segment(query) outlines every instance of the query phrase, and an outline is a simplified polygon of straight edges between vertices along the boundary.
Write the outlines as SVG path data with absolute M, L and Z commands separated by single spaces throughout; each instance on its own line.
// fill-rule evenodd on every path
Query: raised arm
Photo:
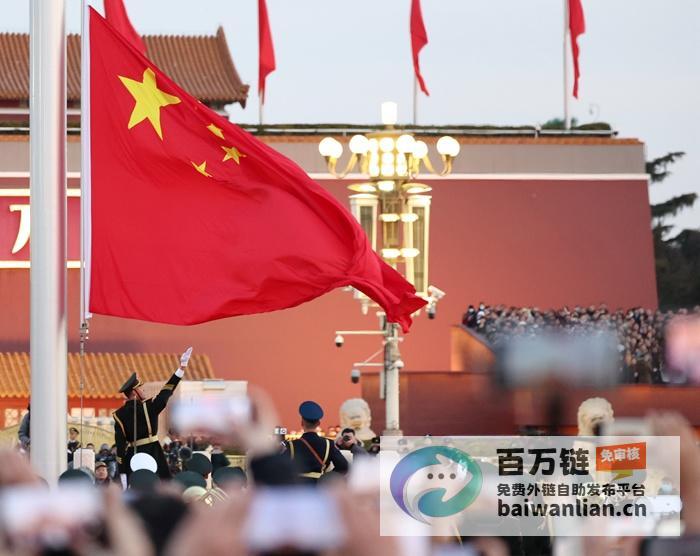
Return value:
M 156 414 L 161 413 L 165 408 L 175 389 L 184 375 L 185 369 L 187 368 L 192 352 L 192 347 L 189 347 L 182 355 L 180 361 L 180 365 L 153 400 L 152 407 Z

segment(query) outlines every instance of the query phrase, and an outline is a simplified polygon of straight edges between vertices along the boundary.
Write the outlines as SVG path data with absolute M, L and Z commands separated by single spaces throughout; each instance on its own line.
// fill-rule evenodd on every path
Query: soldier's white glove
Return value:
M 192 347 L 188 347 L 187 349 L 182 355 L 180 359 L 180 368 L 184 369 L 187 368 L 193 349 Z
M 121 475 L 120 473 L 120 480 L 122 487 L 123 490 L 127 490 L 127 485 L 128 487 L 127 480 L 127 475 L 122 473 Z

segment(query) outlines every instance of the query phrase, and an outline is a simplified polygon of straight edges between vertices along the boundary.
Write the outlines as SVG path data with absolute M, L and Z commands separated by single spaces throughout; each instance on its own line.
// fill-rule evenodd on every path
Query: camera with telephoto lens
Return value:
M 349 434 L 346 434 L 342 435 L 342 441 L 347 444 L 348 443 L 352 441 L 352 436 Z

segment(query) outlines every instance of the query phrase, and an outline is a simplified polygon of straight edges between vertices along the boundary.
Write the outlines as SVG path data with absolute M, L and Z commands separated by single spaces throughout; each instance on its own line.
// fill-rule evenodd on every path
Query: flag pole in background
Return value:
M 30 208 L 31 214 L 30 315 L 31 409 L 30 429 L 32 466 L 39 476 L 54 484 L 66 467 L 67 363 L 66 268 L 66 78 L 65 0 L 31 0 L 30 7 Z
M 258 0 L 259 48 L 259 80 L 258 84 L 259 104 L 259 125 L 263 125 L 263 109 L 265 98 L 265 91 L 266 77 L 276 69 L 274 50 L 269 21 L 266 0 Z
M 571 125 L 569 110 L 569 86 L 568 81 L 569 75 L 567 49 L 567 31 L 571 41 L 571 50 L 573 62 L 574 76 L 573 97 L 578 99 L 579 80 L 580 76 L 579 55 L 578 37 L 585 32 L 585 19 L 581 0 L 564 0 L 564 43 L 563 47 L 564 67 L 564 93 L 565 125 L 566 129 L 570 129 Z
M 410 29 L 412 57 L 414 72 L 413 113 L 413 125 L 417 124 L 417 106 L 418 86 L 425 95 L 430 96 L 420 71 L 419 54 L 422 48 L 429 43 L 421 11 L 420 0 L 411 0 L 410 21 Z
M 569 110 L 569 78 L 568 55 L 568 49 L 567 47 L 570 22 L 569 21 L 569 0 L 563 0 L 564 29 L 563 36 L 563 78 L 564 122 L 564 128 L 569 131 L 571 124 Z

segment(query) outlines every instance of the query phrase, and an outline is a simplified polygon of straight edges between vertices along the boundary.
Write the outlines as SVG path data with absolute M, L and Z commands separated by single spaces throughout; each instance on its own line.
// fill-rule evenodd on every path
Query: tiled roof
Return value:
M 165 382 L 179 365 L 179 354 L 121 353 L 86 353 L 82 362 L 79 354 L 72 353 L 68 354 L 68 397 L 80 397 L 80 371 L 82 363 L 84 378 L 84 398 L 108 398 L 119 397 L 118 390 L 131 372 L 137 371 L 142 382 Z M 17 397 L 24 398 L 29 397 L 30 390 L 29 353 L 0 353 L 0 398 Z M 191 359 L 185 376 L 187 380 L 199 380 L 215 377 L 208 356 L 196 353 Z
M 149 58 L 185 90 L 206 104 L 224 104 L 238 102 L 245 107 L 249 86 L 242 83 L 230 54 L 223 29 L 219 27 L 215 36 L 143 36 Z M 0 33 L 0 100 L 27 102 L 29 97 L 29 34 Z M 67 41 L 67 101 L 80 101 L 80 62 L 81 56 L 80 35 L 69 35 Z

